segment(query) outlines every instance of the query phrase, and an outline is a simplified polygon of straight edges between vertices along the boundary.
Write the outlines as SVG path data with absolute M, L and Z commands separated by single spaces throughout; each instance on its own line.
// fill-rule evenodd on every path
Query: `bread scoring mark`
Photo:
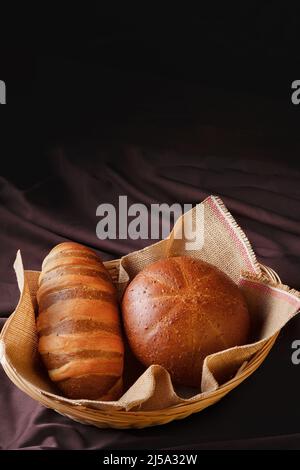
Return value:
M 62 291 L 63 289 L 83 286 L 87 288 L 97 289 L 110 294 L 116 296 L 116 291 L 114 287 L 111 282 L 107 283 L 99 279 L 95 278 L 87 277 L 83 277 L 74 275 L 71 277 L 63 278 L 59 281 L 55 282 L 50 281 L 39 287 L 37 294 L 37 300 L 39 304 L 42 298 L 44 299 L 49 295 L 56 292 Z
M 78 286 L 66 287 L 50 293 L 46 294 L 43 299 L 43 295 L 39 302 L 39 307 L 41 311 L 45 310 L 58 301 L 62 301 L 76 298 L 77 299 L 102 300 L 111 303 L 116 304 L 116 295 L 103 291 L 99 289 L 85 286 L 81 284 L 76 285 Z
M 55 253 L 60 253 L 64 251 L 71 250 L 76 250 L 85 251 L 90 253 L 94 253 L 94 251 L 90 248 L 77 242 L 69 241 L 65 242 L 62 242 L 52 248 L 48 255 L 49 256 Z
M 59 322 L 57 325 L 45 328 L 40 330 L 39 333 L 40 336 L 47 336 L 51 334 L 74 334 L 78 333 L 79 334 L 94 331 L 98 331 L 100 330 L 120 336 L 121 334 L 118 324 L 108 324 L 103 322 L 92 320 L 91 318 L 85 319 L 71 319 L 69 318 L 64 321 Z
M 176 321 L 176 316 L 178 313 L 178 304 L 173 304 L 168 310 L 166 307 L 166 310 L 156 322 L 149 325 L 145 331 L 144 335 L 144 339 L 147 342 L 143 345 L 144 349 L 143 355 L 145 352 L 145 346 L 146 346 L 148 358 L 151 362 L 155 362 L 155 360 L 151 358 L 154 351 L 153 347 L 155 340 L 156 335 L 159 335 L 160 331 L 162 331 L 165 333 L 166 347 L 168 343 L 169 335 L 171 331 L 169 327 Z M 138 358 L 140 354 L 140 348 L 134 348 L 133 351 Z M 175 316 L 171 315 L 175 312 Z M 129 340 L 131 335 L 129 332 Z
M 64 265 L 60 266 L 54 267 L 41 276 L 40 286 L 41 286 L 47 282 L 54 279 L 58 278 L 59 281 L 63 276 L 73 275 L 73 274 L 92 277 L 96 277 L 105 281 L 111 282 L 110 275 L 105 271 L 101 269 L 97 269 L 93 266 L 90 268 L 85 265 Z
M 184 269 L 182 260 L 180 260 L 176 257 L 172 257 L 174 258 L 170 258 L 171 261 L 176 264 L 177 270 L 180 273 L 185 285 L 185 288 L 189 290 L 190 288 L 190 282 L 188 282 L 187 278 L 186 278 Z
M 102 271 L 105 269 L 103 265 L 94 260 L 89 260 L 82 258 L 65 258 L 60 261 L 59 263 L 58 261 L 53 262 L 51 261 L 47 267 L 42 269 L 42 275 L 46 274 L 54 269 L 56 269 L 60 267 L 63 268 L 67 268 L 70 266 L 78 266 L 78 265 L 83 267 L 92 268 L 96 270 Z
M 92 350 L 117 351 L 123 353 L 124 351 L 124 346 L 122 340 L 119 336 L 110 334 L 104 331 L 100 330 L 87 335 L 79 335 L 75 334 L 71 335 L 58 335 L 54 334 L 40 337 L 38 345 L 38 351 L 41 353 L 45 353 L 50 352 L 59 354 L 62 353 L 75 353 L 84 350 Z
M 116 294 L 114 287 L 111 283 L 105 284 L 94 278 L 88 279 L 88 282 L 85 282 L 85 279 L 81 280 L 81 277 L 76 276 L 71 279 L 66 280 L 62 279 L 61 282 L 52 283 L 50 282 L 44 285 L 39 287 L 37 294 L 37 298 L 38 304 L 44 299 L 45 299 L 50 295 L 68 288 L 69 289 L 75 287 L 81 287 L 99 290 L 109 293 L 112 295 Z
M 116 351 L 91 350 L 82 350 L 77 352 L 65 353 L 55 353 L 47 352 L 41 354 L 43 362 L 48 370 L 58 368 L 73 360 L 78 359 L 97 358 L 101 359 L 102 358 L 108 359 L 111 358 L 123 358 L 123 353 Z
M 57 252 L 59 253 L 49 254 L 49 255 L 45 261 L 44 266 L 45 267 L 46 267 L 49 261 L 62 260 L 63 258 L 70 257 L 80 258 L 91 259 L 99 262 L 99 264 L 103 264 L 99 257 L 95 254 L 91 252 L 92 253 L 83 250 L 77 249 L 79 250 L 70 249 L 66 249 L 68 250 L 64 250 Z
M 183 301 L 188 300 L 192 301 L 192 302 L 198 299 L 202 299 L 206 297 L 210 298 L 211 300 L 211 294 L 199 293 L 189 290 L 187 292 L 186 288 L 182 288 L 183 292 L 179 292 L 178 294 L 168 294 L 166 295 L 164 294 L 156 296 L 151 296 L 151 300 L 157 300 L 166 298 L 170 298 L 174 299 L 178 297 Z M 178 292 L 182 289 L 177 289 Z
M 210 319 L 208 315 L 203 315 L 202 318 L 210 325 L 211 329 L 215 332 L 217 336 L 221 341 L 225 347 L 224 346 L 224 350 L 229 348 L 230 347 L 225 340 L 223 334 L 219 329 Z
M 107 272 L 107 271 L 103 264 L 91 263 L 87 262 L 87 260 L 83 260 L 82 258 L 76 258 L 76 262 L 68 263 L 58 263 L 56 264 L 52 267 L 47 269 L 47 271 L 42 270 L 40 274 L 41 277 L 45 276 L 52 272 L 56 270 L 74 268 L 90 269 L 94 270 L 98 272 Z
M 139 273 L 141 277 L 145 277 L 151 279 L 153 282 L 153 284 L 156 283 L 160 284 L 163 287 L 167 289 L 171 292 L 175 292 L 171 285 L 167 285 L 167 284 L 163 282 L 158 279 L 157 278 L 153 273 L 153 276 L 150 272 L 146 271 L 142 271 Z
M 74 321 L 88 318 L 89 319 L 91 318 L 95 321 L 99 321 L 105 323 L 115 323 L 119 324 L 119 315 L 114 304 L 111 304 L 98 299 L 99 300 L 92 300 L 93 306 L 90 305 L 90 301 L 87 299 L 82 299 L 79 306 L 76 299 L 68 299 L 70 300 L 63 301 L 61 305 L 59 303 L 49 307 L 47 310 L 40 311 L 37 320 L 37 327 L 38 331 L 68 319 L 72 318 Z

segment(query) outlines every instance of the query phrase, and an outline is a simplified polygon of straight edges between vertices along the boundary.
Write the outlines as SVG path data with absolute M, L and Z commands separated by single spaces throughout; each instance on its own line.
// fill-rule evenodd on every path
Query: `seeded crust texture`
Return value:
M 148 266 L 135 277 L 126 289 L 122 303 L 122 312 L 124 325 L 131 349 L 139 360 L 146 366 L 158 364 L 166 368 L 170 373 L 174 383 L 194 387 L 200 387 L 203 361 L 207 355 L 235 346 L 245 344 L 248 338 L 250 321 L 246 302 L 240 290 L 227 275 L 208 263 L 185 256 L 164 259 Z

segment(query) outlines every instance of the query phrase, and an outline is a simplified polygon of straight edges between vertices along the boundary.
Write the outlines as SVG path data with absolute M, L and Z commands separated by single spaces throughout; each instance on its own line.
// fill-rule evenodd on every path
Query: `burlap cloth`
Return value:
M 158 365 L 153 365 L 139 375 L 129 387 L 118 401 L 110 402 L 79 400 L 70 400 L 58 395 L 57 390 L 50 381 L 41 364 L 37 350 L 37 334 L 35 325 L 36 307 L 36 294 L 39 271 L 24 271 L 20 251 L 14 265 L 21 294 L 18 305 L 1 337 L 1 362 L 6 361 L 18 374 L 26 382 L 37 389 L 39 393 L 49 395 L 60 401 L 106 410 L 114 409 L 137 410 L 149 410 L 160 409 L 177 404 L 191 402 L 216 389 L 223 383 L 238 374 L 257 351 L 263 347 L 268 339 L 281 329 L 300 310 L 300 293 L 286 286 L 272 282 L 264 276 L 247 238 L 219 198 L 211 196 L 200 205 L 202 210 L 197 212 L 195 207 L 188 215 L 197 223 L 197 217 L 203 216 L 204 229 L 203 236 L 203 246 L 191 251 L 186 251 L 185 239 L 176 239 L 175 234 L 180 226 L 185 223 L 186 213 L 178 220 L 169 238 L 139 251 L 127 255 L 118 261 L 119 280 L 116 284 L 120 297 L 129 280 L 133 278 L 144 266 L 160 258 L 185 254 L 210 262 L 225 272 L 240 286 L 246 297 L 252 320 L 252 335 L 251 344 L 236 347 L 208 356 L 203 365 L 201 390 L 191 390 L 175 389 L 166 370 Z M 139 374 L 140 370 L 131 355 L 126 353 L 125 382 L 127 374 Z

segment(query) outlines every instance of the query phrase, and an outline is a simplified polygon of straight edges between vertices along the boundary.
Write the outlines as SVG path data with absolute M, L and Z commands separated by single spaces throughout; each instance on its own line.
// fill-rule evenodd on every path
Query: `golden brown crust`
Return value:
M 159 364 L 165 367 L 171 374 L 175 382 L 185 385 L 199 387 L 200 385 L 203 360 L 208 355 L 227 348 L 246 343 L 249 330 L 249 316 L 246 303 L 238 287 L 231 281 L 229 277 L 210 264 L 188 257 L 175 257 L 156 262 L 138 274 L 130 284 L 123 297 L 122 310 L 125 329 L 131 348 L 139 360 L 146 365 Z
M 84 350 L 68 354 L 64 353 L 58 354 L 47 352 L 42 355 L 42 359 L 44 363 L 49 370 L 57 368 L 62 366 L 68 363 L 73 360 L 92 358 L 117 358 L 122 359 L 122 353 L 115 351 L 107 351 L 99 350 L 101 351 L 91 350 Z
M 119 325 L 115 323 L 110 323 L 112 324 L 96 321 L 92 319 L 75 319 L 71 318 L 73 319 L 68 319 L 53 326 L 39 330 L 40 336 L 47 336 L 51 334 L 64 335 L 79 333 L 84 333 L 88 332 L 92 333 L 96 331 L 103 331 L 121 336 L 121 333 Z
M 41 280 L 44 274 L 50 272 L 59 266 L 61 267 L 76 266 L 74 265 L 90 268 L 102 270 L 104 269 L 102 262 L 95 259 L 88 258 L 81 255 L 79 251 L 77 256 L 68 257 L 64 257 L 64 253 L 61 253 L 61 258 L 60 260 L 49 258 L 42 271 Z
M 75 378 L 67 379 L 57 383 L 59 387 L 69 398 L 76 399 L 80 399 L 84 396 L 89 396 L 89 399 L 94 400 L 110 401 L 117 400 L 122 392 L 122 381 L 116 377 L 108 375 L 89 375 Z
M 59 245 L 52 250 L 44 260 L 37 295 L 39 310 L 37 321 L 37 328 L 39 335 L 38 349 L 51 379 L 56 382 L 65 395 L 71 398 L 96 399 L 117 399 L 121 393 L 124 347 L 122 338 L 116 293 L 109 274 L 106 270 L 102 262 L 92 250 L 76 243 L 68 242 Z
M 40 336 L 38 348 L 40 353 L 52 352 L 59 353 L 68 351 L 69 353 L 88 349 L 123 352 L 123 343 L 120 337 L 100 330 L 92 333 L 64 335 L 53 334 L 45 336 Z
M 96 262 L 97 264 L 101 264 L 101 262 L 95 253 L 92 253 L 81 250 L 74 250 L 70 249 L 72 250 L 66 250 L 53 254 L 45 260 L 43 267 L 44 270 L 47 270 L 47 264 L 50 262 L 60 261 L 62 257 L 67 258 L 79 258 L 83 258 L 87 260 L 97 261 Z
M 69 265 L 69 266 L 58 267 L 54 268 L 50 271 L 49 271 L 41 277 L 41 286 L 45 282 L 51 281 L 53 280 L 57 282 L 57 278 L 62 278 L 65 276 L 77 275 L 90 277 L 94 278 L 98 278 L 111 283 L 111 278 L 108 272 L 104 271 L 102 267 L 97 269 L 93 268 L 87 267 Z
M 80 282 L 78 285 L 74 285 L 69 287 L 58 288 L 54 291 L 46 292 L 38 296 L 39 307 L 42 311 L 47 309 L 55 303 L 61 301 L 72 299 L 78 299 L 101 300 L 116 305 L 116 300 L 115 295 L 96 288 L 83 285 Z
M 105 358 L 89 358 L 87 359 L 81 359 L 77 360 L 75 359 L 64 365 L 56 369 L 52 369 L 48 372 L 50 377 L 54 382 L 58 382 L 66 379 L 73 378 L 81 377 L 85 375 L 98 374 L 104 375 L 108 374 L 119 378 L 122 372 L 122 366 L 120 360 L 113 358 L 109 359 Z
M 42 328 L 47 328 L 69 318 L 69 312 L 72 312 L 72 319 L 76 320 L 79 319 L 93 318 L 93 319 L 101 322 L 119 324 L 119 317 L 115 315 L 116 307 L 114 303 L 109 303 L 100 299 L 80 299 L 79 302 L 77 298 L 65 299 L 51 305 L 47 310 L 39 310 L 39 314 L 37 320 L 37 328 L 39 332 Z
M 82 252 L 90 253 L 94 254 L 93 250 L 80 244 L 73 242 L 64 242 L 55 246 L 48 254 L 45 258 L 42 264 L 42 271 L 44 271 L 44 266 L 47 262 L 49 258 L 59 253 L 63 253 L 65 251 L 70 250 L 74 250 Z

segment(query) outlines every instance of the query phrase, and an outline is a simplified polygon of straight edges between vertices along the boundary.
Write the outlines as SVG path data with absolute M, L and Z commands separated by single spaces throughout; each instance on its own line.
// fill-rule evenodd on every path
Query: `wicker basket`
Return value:
M 238 376 L 227 382 L 214 391 L 209 393 L 192 403 L 184 403 L 160 410 L 154 411 L 103 411 L 82 406 L 63 403 L 40 393 L 28 383 L 24 381 L 15 369 L 10 365 L 8 361 L 2 361 L 3 368 L 8 376 L 16 386 L 32 398 L 45 406 L 55 410 L 59 413 L 84 424 L 93 425 L 100 428 L 108 427 L 121 429 L 128 428 L 141 428 L 158 425 L 165 424 L 176 419 L 182 419 L 194 413 L 198 412 L 215 403 L 237 386 L 255 371 L 264 360 L 268 354 L 276 340 L 278 333 L 269 339 L 262 349 L 249 361 L 243 370 Z M 114 260 L 105 263 L 114 281 L 118 279 L 118 268 L 119 264 L 118 260 Z M 276 282 L 280 282 L 278 275 L 270 268 L 260 265 L 265 276 Z M 13 313 L 5 324 L 1 334 L 0 339 L 4 338 L 4 334 L 9 327 Z

